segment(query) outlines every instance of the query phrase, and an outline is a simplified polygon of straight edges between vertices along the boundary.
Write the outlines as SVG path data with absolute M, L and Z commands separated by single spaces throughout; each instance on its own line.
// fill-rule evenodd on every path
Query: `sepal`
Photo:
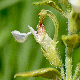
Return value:
M 63 35 L 62 38 L 63 41 L 66 46 L 70 48 L 74 48 L 77 43 L 80 42 L 80 36 L 79 38 L 78 34 L 73 34 L 75 35 Z
M 61 75 L 59 71 L 54 68 L 44 68 L 46 69 L 41 69 L 29 72 L 27 72 L 19 73 L 15 74 L 14 78 L 18 77 L 16 76 L 23 77 L 36 77 L 40 76 L 46 78 L 56 80 L 62 80 L 61 77 Z

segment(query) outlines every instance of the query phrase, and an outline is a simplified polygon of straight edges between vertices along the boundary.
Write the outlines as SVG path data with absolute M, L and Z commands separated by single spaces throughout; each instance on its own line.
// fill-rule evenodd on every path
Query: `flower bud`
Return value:
M 44 32 L 43 33 L 44 35 L 41 35 L 41 36 L 38 34 L 36 32 L 32 27 L 28 26 L 30 30 L 34 36 L 36 40 L 41 46 L 42 47 L 42 51 L 47 60 L 53 65 L 57 67 L 60 67 L 61 65 L 60 59 L 57 51 L 56 46 L 57 42 L 56 42 L 50 38 L 46 32 L 45 33 L 45 35 Z
M 72 35 L 62 35 L 62 39 L 65 45 L 70 48 L 74 48 L 76 44 L 80 41 L 80 36 L 79 38 L 78 34 L 74 34 Z
M 40 14 L 39 12 L 40 17 L 38 18 L 40 18 L 39 23 L 37 27 L 38 31 L 38 34 L 36 34 L 34 29 L 32 27 L 28 26 L 30 30 L 34 36 L 37 42 L 41 45 L 42 49 L 42 51 L 47 60 L 53 65 L 57 67 L 60 67 L 61 66 L 61 62 L 57 51 L 56 46 L 57 42 L 56 41 L 51 39 L 48 35 L 45 30 L 44 21 L 46 14 L 47 16 L 47 11 L 45 10 L 41 10 Z

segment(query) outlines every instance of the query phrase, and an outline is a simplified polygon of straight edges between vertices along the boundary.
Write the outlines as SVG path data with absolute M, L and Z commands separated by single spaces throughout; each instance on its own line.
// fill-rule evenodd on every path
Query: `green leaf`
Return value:
M 56 7 L 60 8 L 56 5 L 56 3 L 50 0 L 46 1 L 44 1 L 34 2 L 33 5 L 42 5 L 42 4 L 50 6 L 54 8 L 58 8 Z
M 33 5 L 43 5 L 41 4 L 47 5 L 54 8 L 62 14 L 67 18 L 67 16 L 65 12 L 60 8 L 58 8 L 60 7 L 56 5 L 56 3 L 50 0 L 45 0 L 47 1 L 43 0 L 45 1 L 34 2 Z
M 18 76 L 23 77 L 36 77 L 40 76 L 46 78 L 56 80 L 62 80 L 61 77 L 61 75 L 59 71 L 54 68 L 44 68 L 46 69 L 34 70 L 36 71 L 27 72 L 19 73 L 14 76 L 14 78 Z

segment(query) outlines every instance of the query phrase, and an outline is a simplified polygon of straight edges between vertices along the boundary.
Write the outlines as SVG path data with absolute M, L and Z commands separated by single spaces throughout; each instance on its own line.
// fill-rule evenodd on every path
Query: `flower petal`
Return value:
M 31 35 L 31 32 L 26 33 L 28 34 L 24 33 L 20 33 L 19 31 L 15 30 L 11 32 L 13 36 L 17 42 L 21 43 L 25 42 L 25 41 L 27 38 L 30 33 Z
M 29 28 L 31 32 L 34 36 L 36 39 L 38 35 L 37 32 L 38 31 L 36 31 L 31 27 L 28 25 Z
M 31 27 L 28 25 L 29 28 L 31 32 L 34 36 L 37 42 L 41 42 L 45 35 L 41 35 L 37 34 L 37 31 L 36 31 Z

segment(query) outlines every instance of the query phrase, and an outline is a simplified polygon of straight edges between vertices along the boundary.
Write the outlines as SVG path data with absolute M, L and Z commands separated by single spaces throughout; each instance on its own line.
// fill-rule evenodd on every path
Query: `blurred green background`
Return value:
M 29 25 L 35 29 L 36 31 L 36 27 L 39 21 L 39 18 L 38 13 L 39 13 L 41 9 L 45 9 L 50 10 L 55 14 L 58 19 L 59 23 L 59 35 L 58 39 L 59 43 L 57 45 L 58 48 L 57 48 L 60 55 L 60 57 L 63 61 L 64 64 L 65 62 L 65 47 L 62 41 L 61 42 L 61 37 L 64 33 L 66 36 L 67 32 L 67 22 L 68 22 L 66 18 L 59 13 L 59 12 L 52 8 L 48 6 L 44 5 L 42 5 L 36 6 L 31 4 L 34 2 L 39 0 L 37 0 L 4 0 L 0 0 L 0 80 L 49 80 L 41 77 L 34 77 L 28 78 L 18 77 L 14 79 L 14 75 L 17 73 L 22 72 L 31 71 L 43 68 L 53 67 L 55 66 L 51 66 L 49 62 L 46 59 L 42 53 L 40 48 L 42 47 L 35 41 L 35 40 L 33 35 L 31 34 L 26 41 L 27 42 L 21 43 L 16 42 L 11 33 L 13 30 L 17 30 L 21 32 L 25 33 L 29 32 L 28 26 L 26 25 Z M 46 31 L 52 39 L 54 36 L 54 25 L 52 21 L 49 17 L 46 17 L 45 21 Z M 78 53 L 76 49 L 74 52 L 73 61 L 73 72 L 74 72 L 76 65 L 76 64 L 79 60 L 80 54 L 79 56 L 80 50 L 78 47 Z M 65 6 L 62 5 L 63 9 L 65 9 Z M 75 52 L 77 57 L 76 59 L 75 57 Z

